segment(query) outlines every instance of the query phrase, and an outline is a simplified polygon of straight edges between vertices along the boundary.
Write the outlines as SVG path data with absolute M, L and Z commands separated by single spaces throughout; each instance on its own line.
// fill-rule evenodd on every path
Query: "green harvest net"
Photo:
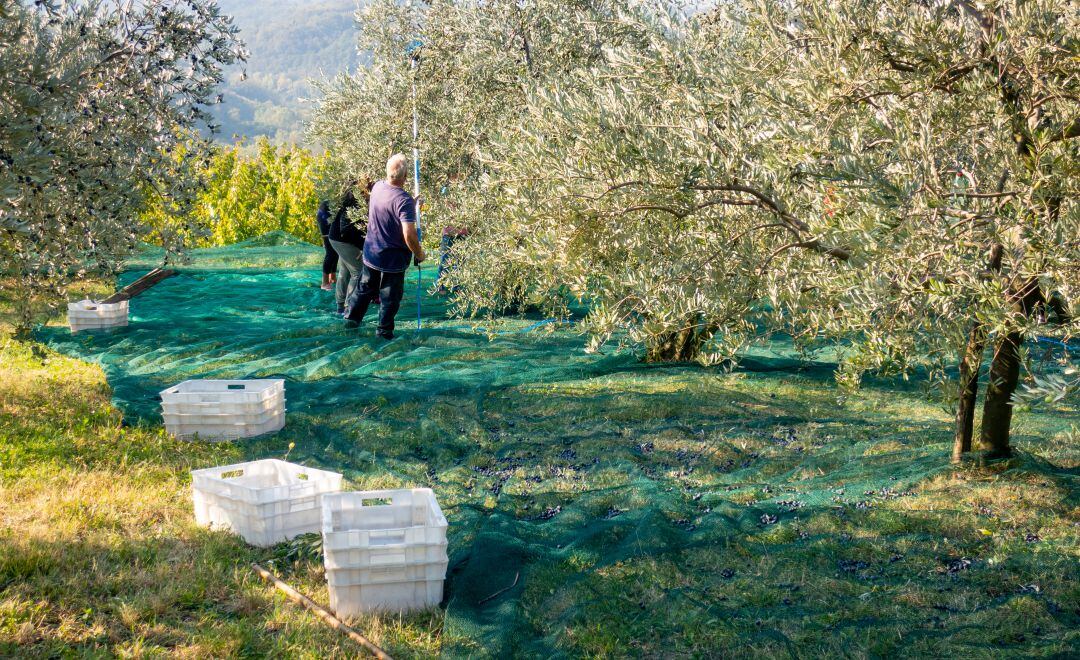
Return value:
M 726 612 L 715 590 L 750 574 L 747 545 L 765 544 L 776 557 L 806 540 L 814 518 L 896 497 L 945 467 L 948 429 L 939 416 L 892 411 L 886 396 L 840 407 L 827 364 L 800 366 L 791 356 L 766 351 L 747 358 L 739 372 L 642 363 L 626 351 L 590 355 L 572 326 L 545 324 L 538 318 L 511 318 L 483 327 L 447 317 L 443 300 L 425 295 L 423 331 L 415 332 L 416 270 L 411 270 L 398 322 L 398 338 L 389 343 L 375 338 L 370 321 L 356 331 L 331 316 L 332 295 L 318 288 L 319 249 L 275 234 L 236 246 L 197 251 L 192 264 L 131 302 L 131 325 L 119 332 L 70 334 L 65 328 L 43 328 L 38 335 L 61 352 L 101 364 L 129 423 L 160 424 L 158 391 L 190 378 L 285 378 L 288 416 L 283 432 L 239 443 L 248 459 L 282 455 L 289 442 L 297 443 L 289 460 L 343 472 L 353 487 L 433 486 L 451 524 L 443 649 L 447 655 L 571 656 L 592 632 L 615 627 L 640 636 L 667 625 L 665 635 L 686 638 L 698 626 L 731 625 L 733 637 L 768 647 L 787 643 L 758 621 L 783 604 L 763 601 L 748 611 Z M 843 574 L 864 570 L 861 561 L 822 553 L 816 569 L 831 576 L 840 560 Z M 156 262 L 152 252 L 120 281 L 128 283 Z

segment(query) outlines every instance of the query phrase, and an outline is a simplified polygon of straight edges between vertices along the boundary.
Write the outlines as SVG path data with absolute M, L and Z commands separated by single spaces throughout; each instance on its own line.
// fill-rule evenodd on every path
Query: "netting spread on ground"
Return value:
M 718 590 L 752 572 L 743 543 L 761 544 L 780 558 L 784 547 L 807 542 L 815 516 L 896 496 L 943 468 L 948 428 L 934 414 L 891 407 L 890 398 L 873 396 L 840 406 L 825 369 L 804 375 L 799 397 L 790 396 L 789 373 L 727 374 L 697 368 L 643 365 L 630 354 L 592 355 L 571 329 L 536 325 L 536 319 L 507 319 L 490 335 L 447 317 L 439 298 L 424 297 L 424 330 L 415 333 L 415 269 L 408 278 L 397 340 L 387 343 L 375 338 L 370 324 L 353 331 L 331 316 L 332 296 L 317 287 L 317 248 L 266 240 L 201 253 L 194 264 L 131 302 L 131 326 L 113 334 L 69 334 L 65 328 L 43 328 L 39 335 L 60 351 L 100 363 L 129 422 L 160 424 L 158 391 L 187 378 L 286 377 L 288 424 L 280 434 L 241 443 L 248 459 L 283 455 L 289 442 L 297 443 L 289 460 L 342 471 L 355 487 L 433 486 L 451 522 L 444 647 L 449 654 L 554 655 L 570 652 L 605 627 L 647 637 L 653 627 L 692 636 L 695 626 L 730 626 L 733 638 L 781 648 L 789 642 L 767 627 L 752 625 L 776 607 L 798 617 L 790 605 L 767 599 L 737 615 L 725 606 Z M 822 549 L 819 565 L 801 569 L 835 573 L 838 557 Z M 895 579 L 907 580 L 900 564 Z

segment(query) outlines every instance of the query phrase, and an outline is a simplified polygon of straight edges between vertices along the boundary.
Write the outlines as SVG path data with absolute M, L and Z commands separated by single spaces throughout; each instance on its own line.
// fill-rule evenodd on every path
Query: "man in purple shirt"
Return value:
M 364 269 L 358 285 L 346 301 L 344 317 L 350 321 L 361 322 L 372 300 L 379 296 L 379 321 L 376 335 L 388 340 L 393 338 L 394 322 L 403 295 L 405 274 L 414 259 L 417 265 L 426 259 L 416 227 L 416 202 L 404 188 L 409 163 L 404 155 L 395 154 L 388 160 L 386 168 L 387 179 L 375 184 L 370 194 L 367 233 L 363 251 Z

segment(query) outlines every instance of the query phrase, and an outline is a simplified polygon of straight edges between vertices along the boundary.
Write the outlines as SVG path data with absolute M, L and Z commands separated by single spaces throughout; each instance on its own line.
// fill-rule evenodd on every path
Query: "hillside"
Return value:
M 223 86 L 224 103 L 215 110 L 222 127 L 218 139 L 230 143 L 236 135 L 252 139 L 263 134 L 276 142 L 304 142 L 303 123 L 311 109 L 302 101 L 315 93 L 309 81 L 313 78 L 330 77 L 359 63 L 355 48 L 356 31 L 353 19 L 357 0 L 273 0 L 269 2 L 253 0 L 220 0 L 221 9 L 234 17 L 250 53 L 245 80 L 243 70 L 238 68 L 228 71 Z

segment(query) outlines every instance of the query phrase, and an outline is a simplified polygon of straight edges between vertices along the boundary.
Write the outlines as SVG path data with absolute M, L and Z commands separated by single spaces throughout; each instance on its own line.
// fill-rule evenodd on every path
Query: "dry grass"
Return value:
M 109 400 L 109 390 L 99 368 L 49 352 L 37 345 L 7 340 L 0 348 L 0 622 L 0 656 L 107 655 L 141 657 L 164 654 L 180 657 L 282 656 L 320 658 L 354 657 L 355 647 L 282 598 L 248 571 L 249 561 L 273 559 L 273 552 L 253 550 L 229 535 L 198 529 L 191 518 L 188 472 L 193 465 L 240 458 L 235 446 L 176 443 L 158 430 L 124 427 Z M 406 622 L 372 620 L 367 634 L 401 656 L 426 655 L 436 649 L 439 621 Z M 325 588 L 319 574 L 296 584 L 326 602 Z

